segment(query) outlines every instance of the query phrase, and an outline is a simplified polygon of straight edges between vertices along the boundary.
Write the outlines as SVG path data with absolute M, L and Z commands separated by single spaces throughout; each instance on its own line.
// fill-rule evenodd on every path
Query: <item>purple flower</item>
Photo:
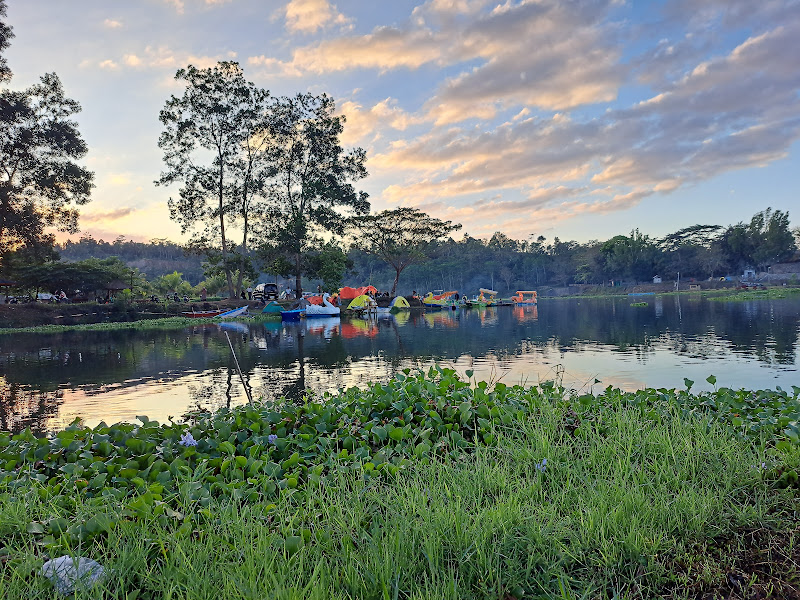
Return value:
M 179 444 L 183 445 L 186 447 L 193 446 L 197 446 L 198 442 L 192 436 L 191 432 L 187 432 L 182 435 Z
M 279 437 L 275 434 L 270 434 L 267 439 L 269 444 L 275 444 L 278 438 Z
M 547 463 L 547 459 L 545 457 L 541 462 L 537 463 L 535 463 L 535 469 L 539 472 L 544 473 L 546 470 Z

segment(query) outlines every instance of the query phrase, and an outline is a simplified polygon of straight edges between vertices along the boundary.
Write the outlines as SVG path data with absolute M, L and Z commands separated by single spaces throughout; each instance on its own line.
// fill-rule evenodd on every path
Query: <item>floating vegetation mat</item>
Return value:
M 182 422 L 158 423 L 139 416 L 136 423 L 82 427 L 78 422 L 51 436 L 0 434 L 0 586 L 10 598 L 52 597 L 52 585 L 36 574 L 46 558 L 66 554 L 93 558 L 113 573 L 91 597 L 211 597 L 384 598 L 656 597 L 668 590 L 692 589 L 709 594 L 730 588 L 732 556 L 712 549 L 736 546 L 742 531 L 757 532 L 768 548 L 776 541 L 770 531 L 780 531 L 782 548 L 793 534 L 800 463 L 800 389 L 752 391 L 723 388 L 693 394 L 689 379 L 684 389 L 606 390 L 596 395 L 571 393 L 550 381 L 531 388 L 469 381 L 449 369 L 435 367 L 425 372 L 402 372 L 389 382 L 317 397 L 186 415 Z M 768 582 L 772 590 L 789 590 L 798 572 L 782 567 Z M 740 564 L 741 586 L 762 585 Z

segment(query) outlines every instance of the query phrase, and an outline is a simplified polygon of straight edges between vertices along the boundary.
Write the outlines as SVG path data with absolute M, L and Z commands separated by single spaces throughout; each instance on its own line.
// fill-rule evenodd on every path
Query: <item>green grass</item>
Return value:
M 771 538 L 796 526 L 799 458 L 798 392 L 721 390 L 696 394 L 687 391 L 655 390 L 627 393 L 610 388 L 598 396 L 571 397 L 553 383 L 533 388 L 461 382 L 452 370 L 440 368 L 306 402 L 190 416 L 187 424 L 162 425 L 143 419 L 140 425 L 99 426 L 92 431 L 76 425 L 44 441 L 30 435 L 0 436 L 0 586 L 9 600 L 52 597 L 51 585 L 36 574 L 46 555 L 77 554 L 97 560 L 113 571 L 107 582 L 77 598 L 497 598 L 620 598 L 689 597 L 689 590 L 712 593 L 727 586 L 737 554 L 708 549 L 727 548 L 725 540 L 743 540 L 742 532 L 760 530 Z M 782 568 L 777 586 L 798 582 L 797 567 Z M 199 443 L 186 449 L 176 441 L 190 431 Z
M 746 444 L 733 444 L 725 431 L 698 420 L 686 422 L 674 415 L 645 427 L 634 413 L 621 407 L 608 413 L 603 430 L 575 438 L 564 426 L 564 413 L 547 407 L 518 429 L 502 433 L 497 448 L 476 447 L 458 459 L 415 466 L 396 481 L 370 480 L 344 473 L 299 501 L 240 503 L 219 499 L 206 506 L 186 500 L 181 513 L 164 522 L 154 518 L 126 519 L 124 512 L 101 498 L 76 501 L 70 512 L 43 501 L 30 489 L 15 498 L 0 496 L 0 530 L 7 559 L 3 579 L 8 599 L 51 598 L 49 584 L 32 574 L 41 565 L 43 548 L 28 531 L 28 523 L 45 521 L 57 513 L 79 521 L 103 515 L 116 525 L 89 543 L 60 549 L 95 558 L 115 573 L 101 588 L 78 597 L 123 597 L 137 589 L 144 598 L 505 598 L 508 592 L 524 588 L 526 597 L 650 597 L 674 578 L 671 562 L 691 556 L 693 544 L 748 527 L 781 524 L 793 495 L 768 489 L 752 465 L 776 458 Z M 535 468 L 547 457 L 544 473 Z

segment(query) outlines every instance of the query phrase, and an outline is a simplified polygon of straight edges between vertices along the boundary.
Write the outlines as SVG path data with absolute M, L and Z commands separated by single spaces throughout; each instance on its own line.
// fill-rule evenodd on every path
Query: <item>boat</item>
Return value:
M 293 304 L 289 310 L 284 310 L 280 312 L 282 321 L 298 321 L 306 316 L 306 311 L 310 304 L 306 299 L 301 298 Z
M 536 291 L 520 291 L 518 290 L 515 297 L 514 295 L 511 299 L 515 306 L 530 306 L 537 305 L 538 301 L 538 295 Z
M 218 314 L 214 318 L 226 319 L 229 318 L 235 318 L 247 314 L 248 306 L 244 306 L 234 309 Z
M 222 309 L 214 309 L 216 310 L 197 311 L 195 310 L 181 313 L 183 317 L 190 318 L 211 318 L 216 317 L 220 315 L 225 311 Z
M 495 297 L 499 294 L 497 291 L 485 288 L 479 288 L 479 295 L 474 296 L 473 298 L 466 301 L 466 305 L 480 307 L 493 306 L 497 304 Z
M 455 310 L 459 299 L 459 296 L 457 291 L 442 292 L 441 290 L 435 290 L 440 293 L 435 295 L 433 292 L 429 292 L 422 300 L 424 306 L 430 308 L 451 308 Z
M 332 304 L 329 300 L 330 297 L 328 293 L 322 295 L 322 305 L 312 304 L 306 307 L 306 318 L 319 317 L 325 317 L 340 316 L 340 309 Z

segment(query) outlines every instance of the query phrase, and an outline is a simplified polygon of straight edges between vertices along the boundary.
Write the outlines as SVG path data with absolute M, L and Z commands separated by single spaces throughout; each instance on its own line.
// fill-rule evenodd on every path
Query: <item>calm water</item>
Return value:
M 245 391 L 234 366 L 225 333 L 230 335 L 247 383 L 256 397 L 299 396 L 304 389 L 325 391 L 389 378 L 401 368 L 427 366 L 437 361 L 461 371 L 473 369 L 477 378 L 500 380 L 508 384 L 562 378 L 567 387 L 595 391 L 610 384 L 631 390 L 647 386 L 681 387 L 685 376 L 707 388 L 704 378 L 714 373 L 720 386 L 758 388 L 799 385 L 797 348 L 800 329 L 800 299 L 725 303 L 687 297 L 657 297 L 542 301 L 538 307 L 505 307 L 451 311 L 402 313 L 370 319 L 317 319 L 298 324 L 241 324 L 209 325 L 169 331 L 70 332 L 59 334 L 0 335 L 0 429 L 57 428 L 80 416 L 88 424 L 134 419 L 140 413 L 159 420 L 181 415 L 196 405 L 212 408 L 246 402 Z M 630 307 L 632 300 L 647 300 L 648 307 Z

